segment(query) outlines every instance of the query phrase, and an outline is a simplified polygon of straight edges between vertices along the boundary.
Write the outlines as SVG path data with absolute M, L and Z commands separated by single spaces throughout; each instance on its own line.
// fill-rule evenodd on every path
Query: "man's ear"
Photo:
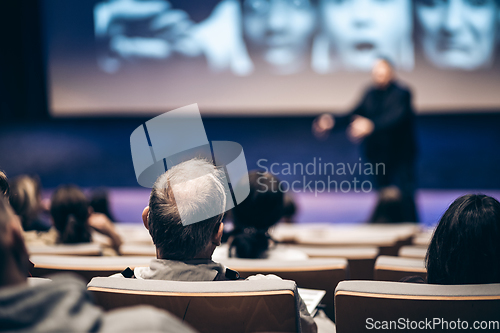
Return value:
M 217 246 L 219 246 L 221 245 L 224 228 L 224 224 L 221 222 L 218 227 L 216 226 L 215 230 L 214 228 L 214 233 L 212 239 L 212 243 Z
M 142 213 L 142 217 L 143 223 L 146 229 L 149 230 L 148 221 L 149 210 L 149 206 L 146 206 L 143 211 Z

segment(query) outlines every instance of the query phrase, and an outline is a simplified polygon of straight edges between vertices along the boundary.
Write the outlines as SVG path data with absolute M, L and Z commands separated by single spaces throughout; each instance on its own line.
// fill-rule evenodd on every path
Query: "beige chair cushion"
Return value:
M 61 255 L 84 256 L 98 256 L 102 255 L 102 250 L 100 245 L 96 243 L 84 243 L 82 244 L 68 244 L 46 245 L 27 245 L 28 252 L 32 255 Z
M 406 258 L 387 256 L 379 256 L 376 261 L 374 272 L 375 280 L 382 281 L 399 281 L 403 278 L 409 276 L 421 276 L 425 281 L 427 276 L 427 272 L 425 267 L 425 263 L 423 259 Z
M 399 253 L 399 257 L 410 258 L 420 259 L 424 259 L 426 255 L 427 251 L 427 247 L 419 246 L 404 246 L 400 248 Z
M 336 324 L 337 332 L 359 332 L 376 330 L 374 326 L 391 325 L 401 325 L 400 317 L 404 325 L 425 325 L 426 320 L 432 323 L 435 317 L 441 323 L 436 322 L 435 331 L 442 331 L 446 327 L 442 320 L 448 321 L 448 325 L 456 325 L 457 320 L 467 321 L 468 329 L 472 328 L 474 321 L 496 321 L 500 326 L 500 284 L 480 285 L 469 285 L 449 286 L 376 281 L 343 281 L 337 287 L 335 293 L 336 317 Z M 422 331 L 406 326 L 406 328 L 400 329 L 384 330 L 393 332 Z M 428 325 L 426 331 L 432 331 Z M 453 320 L 455 324 L 450 324 Z
M 92 293 L 98 304 L 107 310 L 140 304 L 148 304 L 168 311 L 185 321 L 201 332 L 299 332 L 299 317 L 297 303 L 297 290 L 294 281 L 277 280 L 188 282 L 113 278 L 94 278 L 88 285 L 88 290 Z
M 225 266 L 238 271 L 243 278 L 257 274 L 274 274 L 284 279 L 295 281 L 299 288 L 304 288 L 325 290 L 324 304 L 326 305 L 325 311 L 329 317 L 333 319 L 334 315 L 333 302 L 333 293 L 338 282 L 345 280 L 348 275 L 348 263 L 346 259 L 335 258 L 331 259 L 313 259 L 298 261 L 284 261 L 257 259 L 230 259 L 221 261 Z
M 102 276 L 107 276 L 121 272 L 128 267 L 133 268 L 141 266 L 149 266 L 149 262 L 154 258 L 148 257 L 128 257 L 122 256 L 118 257 L 62 256 L 34 255 L 29 258 L 35 264 L 33 276 L 40 277 L 60 272 L 70 272 L 82 276 L 88 283 L 93 277 Z

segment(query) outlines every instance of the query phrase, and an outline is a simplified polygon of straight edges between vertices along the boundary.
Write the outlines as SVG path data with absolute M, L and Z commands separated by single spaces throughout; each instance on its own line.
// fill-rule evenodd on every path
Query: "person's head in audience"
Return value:
M 10 188 L 6 174 L 4 172 L 0 171 L 0 196 L 6 197 L 9 198 Z
M 375 223 L 393 223 L 404 222 L 404 216 L 402 194 L 400 190 L 397 186 L 389 186 L 380 190 L 378 197 L 378 202 L 374 210 L 370 219 L 370 222 Z
M 75 243 L 83 243 L 91 241 L 90 227 L 88 223 L 89 213 L 89 204 L 85 195 L 77 186 L 71 185 L 63 185 L 58 188 L 52 196 L 50 212 L 56 229 L 59 233 L 59 242 L 68 244 Z
M 111 212 L 110 208 L 109 199 L 109 195 L 108 191 L 104 188 L 99 188 L 91 192 L 90 198 L 90 206 L 92 207 L 93 211 L 97 213 L 101 213 L 107 216 L 110 221 L 114 221 L 115 220 Z
M 284 209 L 284 193 L 278 189 L 279 180 L 273 174 L 256 171 L 249 172 L 250 193 L 246 199 L 232 210 L 235 228 L 233 234 L 234 235 L 230 243 L 230 256 L 234 253 L 237 257 L 244 258 L 258 258 L 263 256 L 268 249 L 271 240 L 268 234 L 268 229 L 275 224 L 282 218 Z
M 14 212 L 10 206 L 7 199 L 0 195 L 0 288 L 21 283 L 25 281 L 29 273 L 30 263 L 28 253 L 25 246 L 22 231 L 22 227 L 18 217 Z
M 500 203 L 494 198 L 484 195 L 465 195 L 455 200 L 443 215 L 435 231 L 427 252 L 426 261 L 428 282 L 432 284 L 445 284 L 449 285 L 470 284 L 500 283 Z
M 284 199 L 283 216 L 282 218 L 284 223 L 291 223 L 295 222 L 295 217 L 297 213 L 297 206 L 295 202 L 294 197 L 287 193 L 285 194 L 284 195 Z
M 35 177 L 24 175 L 17 177 L 10 183 L 10 195 L 9 197 L 11 206 L 20 218 L 24 230 L 32 230 L 41 210 L 41 188 L 40 181 Z
M 202 159 L 191 159 L 173 167 L 159 177 L 154 185 L 149 201 L 149 206 L 144 209 L 142 216 L 145 227 L 148 229 L 156 248 L 158 259 L 178 260 L 179 261 L 195 259 L 210 259 L 216 247 L 220 245 L 223 232 L 223 225 L 222 220 L 226 205 L 226 192 L 223 184 L 224 170 L 215 167 L 210 161 Z M 211 216 L 199 222 L 184 225 L 181 215 L 185 217 L 202 216 Z M 209 212 L 218 212 L 215 216 Z

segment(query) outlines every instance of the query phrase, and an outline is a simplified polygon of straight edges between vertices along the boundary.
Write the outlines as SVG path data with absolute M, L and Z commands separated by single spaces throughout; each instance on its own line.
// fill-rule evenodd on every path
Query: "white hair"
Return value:
M 205 159 L 196 158 L 181 163 L 173 167 L 164 174 L 160 176 L 155 184 L 155 188 L 160 189 L 165 189 L 169 186 L 171 186 L 178 212 L 184 225 L 199 222 L 211 217 L 221 214 L 225 212 L 227 198 L 226 191 L 225 175 L 224 171 L 220 168 L 215 167 L 212 163 Z

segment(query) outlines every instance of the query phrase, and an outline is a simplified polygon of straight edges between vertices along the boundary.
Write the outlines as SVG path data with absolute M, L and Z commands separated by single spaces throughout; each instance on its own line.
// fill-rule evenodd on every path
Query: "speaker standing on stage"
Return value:
M 395 184 L 401 190 L 401 206 L 405 222 L 417 222 L 417 214 L 414 200 L 415 180 L 415 170 L 416 144 L 414 132 L 414 115 L 412 105 L 412 95 L 410 91 L 398 83 L 395 79 L 392 65 L 388 60 L 382 59 L 376 62 L 372 71 L 373 85 L 368 88 L 361 101 L 352 113 L 352 121 L 348 127 L 347 133 L 352 142 L 362 142 L 365 157 L 372 163 L 385 163 L 385 173 L 376 175 L 376 184 L 379 189 Z

